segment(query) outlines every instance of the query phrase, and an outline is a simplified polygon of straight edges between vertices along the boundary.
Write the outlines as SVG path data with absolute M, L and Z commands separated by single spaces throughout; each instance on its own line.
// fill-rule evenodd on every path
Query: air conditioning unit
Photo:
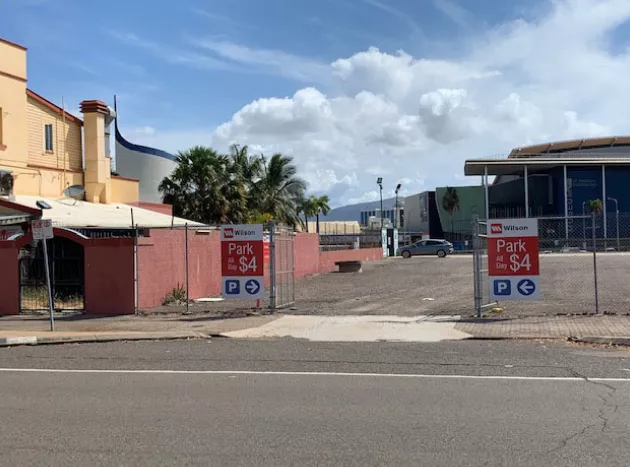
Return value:
M 0 170 L 0 196 L 7 197 L 10 199 L 13 199 L 13 194 L 14 178 L 11 172 L 4 170 Z

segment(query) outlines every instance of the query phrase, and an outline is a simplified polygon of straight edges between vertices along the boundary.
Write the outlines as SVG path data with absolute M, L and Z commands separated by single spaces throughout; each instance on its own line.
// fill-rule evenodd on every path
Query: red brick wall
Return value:
M 14 241 L 0 241 L 0 278 L 0 316 L 18 314 L 20 310 L 19 285 L 19 277 L 18 256 L 19 248 Z
M 135 314 L 134 268 L 133 239 L 92 239 L 87 241 L 84 247 L 85 281 L 85 306 L 86 314 L 93 315 L 112 315 Z
M 161 305 L 163 300 L 178 284 L 184 287 L 186 282 L 185 269 L 185 230 L 166 230 L 152 229 L 149 237 L 139 239 L 138 262 L 139 286 L 139 308 L 148 308 Z M 189 244 L 189 297 L 193 299 L 220 294 L 220 280 L 221 276 L 220 261 L 221 254 L 219 232 L 215 231 L 203 233 L 199 231 L 189 230 L 188 234 Z
M 321 252 L 319 256 L 319 272 L 322 273 L 332 271 L 336 269 L 335 262 L 340 261 L 350 261 L 354 260 L 367 261 L 379 260 L 383 258 L 381 248 L 373 248 L 369 249 L 347 250 Z

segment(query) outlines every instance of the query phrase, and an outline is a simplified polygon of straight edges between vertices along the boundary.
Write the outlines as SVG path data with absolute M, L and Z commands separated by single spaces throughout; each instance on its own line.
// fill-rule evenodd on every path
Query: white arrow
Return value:
M 253 281 L 249 281 L 246 285 L 246 288 L 249 294 L 255 294 L 259 289 L 259 285 L 257 282 Z
M 518 288 L 522 295 L 530 295 L 535 290 L 535 286 L 531 281 L 527 281 L 522 283 L 521 283 L 519 287 Z

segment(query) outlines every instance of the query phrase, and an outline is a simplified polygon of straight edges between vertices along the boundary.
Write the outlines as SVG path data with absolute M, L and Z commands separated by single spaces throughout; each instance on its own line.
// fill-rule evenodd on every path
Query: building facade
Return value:
M 170 175 L 175 166 L 175 157 L 162 151 L 133 144 L 124 139 L 118 130 L 116 110 L 99 100 L 85 100 L 80 105 L 83 118 L 78 117 L 27 87 L 27 48 L 0 38 L 0 196 L 13 200 L 20 197 L 37 197 L 53 199 L 76 197 L 91 203 L 104 204 L 119 203 L 141 207 L 168 215 L 172 213 L 171 206 L 163 204 L 157 187 L 164 177 Z M 112 174 L 112 156 L 110 152 L 110 130 L 114 125 L 116 136 L 115 142 L 118 170 Z
M 596 235 L 603 236 L 616 229 L 616 212 L 630 213 L 630 194 L 626 185 L 630 180 L 630 137 L 607 137 L 559 142 L 514 149 L 505 160 L 475 159 L 466 161 L 465 174 L 480 176 L 485 179 L 486 203 L 483 217 L 496 218 L 529 217 L 553 217 L 567 219 L 557 225 L 558 234 L 568 238 L 584 234 L 581 223 L 571 222 L 570 218 L 586 215 L 588 202 L 597 199 L 602 200 L 603 222 Z M 492 183 L 488 182 L 490 176 L 496 176 Z M 621 233 L 630 235 L 630 231 Z
M 1 195 L 11 198 L 21 195 L 61 198 L 70 186 L 81 186 L 87 201 L 95 203 L 138 203 L 138 181 L 112 176 L 110 169 L 111 162 L 105 142 L 107 120 L 112 116 L 112 109 L 100 101 L 85 101 L 80 104 L 85 118 L 79 118 L 31 90 L 27 88 L 27 48 L 0 38 L 0 131 L 0 175 L 3 181 Z
M 122 176 L 139 180 L 139 197 L 141 202 L 150 203 L 162 203 L 163 197 L 159 190 L 159 186 L 163 179 L 171 175 L 176 166 L 175 156 L 164 151 L 149 147 L 135 144 L 124 138 L 119 129 L 118 114 L 115 123 L 116 161 L 116 171 Z

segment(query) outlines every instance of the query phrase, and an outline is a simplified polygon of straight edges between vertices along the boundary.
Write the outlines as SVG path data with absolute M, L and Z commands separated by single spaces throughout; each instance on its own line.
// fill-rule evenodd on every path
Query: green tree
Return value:
M 263 219 L 267 221 L 272 220 L 294 226 L 301 221 L 298 216 L 299 203 L 304 196 L 306 183 L 299 177 L 292 158 L 275 153 L 268 162 L 263 156 L 250 156 L 247 146 L 232 145 L 229 155 L 222 155 L 210 148 L 198 146 L 179 153 L 176 159 L 177 165 L 171 176 L 164 179 L 159 187 L 165 203 L 172 204 L 175 215 L 207 224 L 234 223 L 258 223 Z
M 303 196 L 298 203 L 297 210 L 298 218 L 300 213 L 304 215 L 304 221 L 299 220 L 302 223 L 305 230 L 307 233 L 309 230 L 309 218 L 315 215 L 315 208 L 311 198 L 307 198 Z
M 454 235 L 454 221 L 453 216 L 454 212 L 459 210 L 459 199 L 457 190 L 453 187 L 446 187 L 446 191 L 442 198 L 442 206 L 449 214 L 451 221 L 451 235 Z
M 262 175 L 260 180 L 256 182 L 252 194 L 256 208 L 260 212 L 270 214 L 275 221 L 292 226 L 296 226 L 301 222 L 298 216 L 298 207 L 301 199 L 303 199 L 307 184 L 304 180 L 297 176 L 297 169 L 293 162 L 293 158 L 279 154 L 275 154 L 268 160 L 261 155 L 262 167 Z
M 245 194 L 240 191 L 230 174 L 230 162 L 228 157 L 217 154 L 212 148 L 197 146 L 185 151 L 179 152 L 176 158 L 177 165 L 170 177 L 166 177 L 159 185 L 159 190 L 163 195 L 165 203 L 172 204 L 174 215 L 209 224 L 224 223 L 231 221 L 243 219 L 245 213 L 247 199 Z
M 603 204 L 601 200 L 599 199 L 595 199 L 587 201 L 586 206 L 588 210 L 591 214 L 598 214 L 602 212 L 603 210 Z
M 313 195 L 309 198 L 312 209 L 316 218 L 316 231 L 319 235 L 320 229 L 320 224 L 319 220 L 320 214 L 326 216 L 330 210 L 329 204 L 330 200 L 327 195 L 323 195 L 318 197 Z

